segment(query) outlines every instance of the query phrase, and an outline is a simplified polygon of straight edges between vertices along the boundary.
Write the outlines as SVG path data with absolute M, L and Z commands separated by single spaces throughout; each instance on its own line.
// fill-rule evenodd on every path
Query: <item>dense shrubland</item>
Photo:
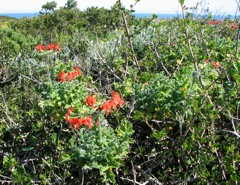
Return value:
M 118 2 L 109 10 L 102 8 L 92 7 L 83 12 L 76 8 L 75 1 L 69 0 L 64 8 L 56 9 L 54 3 L 43 7 L 39 16 L 29 19 L 25 18 L 2 24 L 0 30 L 0 115 L 0 179 L 1 183 L 32 184 L 178 184 L 240 184 L 239 163 L 240 159 L 239 146 L 240 132 L 239 134 L 240 68 L 237 38 L 237 20 L 212 20 L 210 15 L 203 19 L 194 19 L 188 16 L 166 20 L 148 19 L 136 19 Z M 182 5 L 184 14 L 187 8 Z

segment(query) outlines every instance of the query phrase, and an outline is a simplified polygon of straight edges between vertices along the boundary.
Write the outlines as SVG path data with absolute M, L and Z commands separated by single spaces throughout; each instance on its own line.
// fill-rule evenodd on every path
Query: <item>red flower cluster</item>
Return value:
M 209 60 L 204 60 L 205 63 L 209 63 Z
M 50 44 L 45 47 L 44 45 L 40 44 L 36 46 L 36 50 L 39 51 L 41 51 L 50 50 L 48 51 L 52 50 L 57 51 L 61 51 L 61 50 L 60 46 L 59 48 L 60 42 L 58 42 L 55 44 L 52 43 Z
M 91 116 L 87 116 L 84 118 L 69 118 L 69 117 L 73 110 L 73 108 L 69 108 L 66 114 L 65 115 L 65 121 L 70 123 L 71 126 L 73 130 L 77 130 L 78 129 L 83 125 L 87 126 L 91 130 L 93 126 L 92 121 L 93 121 Z M 98 110 L 105 110 L 105 111 L 107 115 L 109 114 L 111 109 L 114 109 L 116 112 L 116 109 L 118 105 L 122 106 L 124 103 L 123 99 L 120 96 L 117 92 L 112 92 L 112 99 L 105 102 L 102 105 Z M 86 98 L 85 103 L 93 108 L 96 102 L 96 98 L 94 96 L 90 95 L 89 95 L 87 99 Z M 98 126 L 99 122 L 99 120 L 96 121 L 96 126 Z
M 213 61 L 212 64 L 215 68 L 218 68 L 219 67 L 219 63 L 215 61 Z M 209 60 L 205 59 L 207 60 L 204 60 L 205 63 L 209 63 Z
M 89 105 L 89 106 L 93 108 L 91 109 L 94 109 L 94 105 L 96 102 L 96 98 L 94 96 L 90 95 L 89 95 L 87 99 L 85 100 L 85 104 Z
M 43 45 L 39 44 L 36 48 L 36 50 L 41 51 L 41 50 L 45 50 L 45 47 Z
M 70 81 L 76 78 L 76 77 L 81 75 L 81 71 L 78 67 L 74 66 L 74 71 L 71 71 L 66 73 L 63 71 L 62 71 L 58 74 L 57 75 L 58 81 L 63 82 L 67 81 L 66 80 L 66 76 L 69 82 Z
M 92 129 L 92 118 L 91 116 L 87 116 L 84 118 L 70 118 L 69 120 L 69 117 L 70 115 L 73 110 L 73 108 L 69 108 L 68 111 L 65 116 L 65 121 L 67 122 L 68 120 L 73 130 L 77 130 L 78 129 L 83 125 L 87 126 L 90 129 Z
M 214 61 L 213 64 L 213 65 L 215 68 L 219 67 L 219 63 Z
M 218 20 L 216 21 L 212 20 L 207 23 L 210 25 L 218 25 L 222 23 L 224 21 L 220 20 Z M 238 28 L 238 24 L 236 23 L 232 23 L 228 22 L 227 25 L 227 26 L 231 27 L 232 30 L 234 30 Z
M 92 129 L 92 118 L 91 116 L 87 116 L 84 118 L 71 118 L 70 117 L 69 122 L 73 130 L 77 130 L 78 129 L 83 125 L 87 126 L 89 129 Z
M 212 20 L 207 23 L 210 25 L 218 25 L 222 23 L 222 20 L 218 20 L 216 21 Z
M 65 82 L 66 81 L 65 78 L 65 73 L 66 72 L 62 71 L 57 75 L 58 80 L 61 82 Z
M 235 24 L 231 25 L 231 29 L 234 30 L 238 28 L 238 24 L 237 23 L 233 23 Z
M 69 116 L 73 110 L 73 108 L 69 108 L 68 111 L 65 116 L 65 121 L 68 121 L 69 120 Z
M 112 98 L 118 105 L 122 106 L 124 103 L 123 99 L 121 97 L 118 93 L 113 91 L 112 94 Z
M 124 103 L 123 99 L 120 96 L 117 92 L 112 92 L 112 99 L 107 101 L 102 104 L 102 106 L 97 110 L 105 110 L 105 111 L 107 115 L 109 114 L 111 109 L 113 108 L 116 111 L 117 104 L 118 105 L 122 106 Z

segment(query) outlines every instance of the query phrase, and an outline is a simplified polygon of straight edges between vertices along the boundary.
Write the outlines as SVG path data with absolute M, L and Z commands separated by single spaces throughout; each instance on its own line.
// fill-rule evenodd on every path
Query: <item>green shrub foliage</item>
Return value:
M 170 184 L 240 184 L 240 157 L 239 143 L 240 135 L 239 115 L 240 89 L 240 77 L 239 47 L 237 39 L 239 19 L 212 20 L 211 14 L 204 18 L 193 18 L 184 3 L 180 1 L 184 14 L 183 18 L 164 19 L 150 18 L 137 19 L 118 1 L 110 9 L 91 7 L 81 12 L 77 7 L 77 1 L 68 0 L 64 7 L 57 8 L 55 1 L 43 5 L 40 15 L 34 18 L 10 19 L 3 19 L 0 25 L 0 183 L 17 184 Z

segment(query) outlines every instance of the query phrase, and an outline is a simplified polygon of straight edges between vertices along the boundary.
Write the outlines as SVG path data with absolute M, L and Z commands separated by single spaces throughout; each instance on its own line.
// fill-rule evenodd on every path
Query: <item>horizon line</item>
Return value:
M 167 14 L 182 15 L 179 13 L 172 13 L 164 12 L 165 13 L 158 12 L 160 13 L 152 12 L 131 12 L 134 14 Z M 39 14 L 39 12 L 0 12 L 0 15 L 5 14 Z M 226 13 L 222 15 L 235 15 L 234 16 L 237 14 L 232 14 L 228 13 L 228 14 L 227 14 Z M 217 14 L 213 14 L 211 15 L 215 15 Z

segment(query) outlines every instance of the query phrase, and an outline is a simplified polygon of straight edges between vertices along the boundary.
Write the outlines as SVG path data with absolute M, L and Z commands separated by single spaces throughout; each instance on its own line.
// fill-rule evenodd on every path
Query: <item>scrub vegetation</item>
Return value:
M 54 0 L 43 5 L 38 17 L 7 20 L 0 25 L 0 183 L 5 184 L 93 184 L 145 185 L 178 184 L 240 184 L 240 151 L 239 147 L 240 131 L 239 117 L 240 95 L 240 63 L 238 50 L 239 20 L 227 18 L 215 20 L 208 11 L 203 18 L 198 11 L 203 9 L 200 2 L 194 7 L 186 7 L 183 0 L 179 0 L 182 10 L 182 17 L 169 19 L 145 18 L 136 19 L 133 15 L 134 9 L 127 10 L 119 0 L 109 9 L 93 7 L 80 11 L 75 0 L 68 0 L 64 7 L 57 9 L 57 4 Z

